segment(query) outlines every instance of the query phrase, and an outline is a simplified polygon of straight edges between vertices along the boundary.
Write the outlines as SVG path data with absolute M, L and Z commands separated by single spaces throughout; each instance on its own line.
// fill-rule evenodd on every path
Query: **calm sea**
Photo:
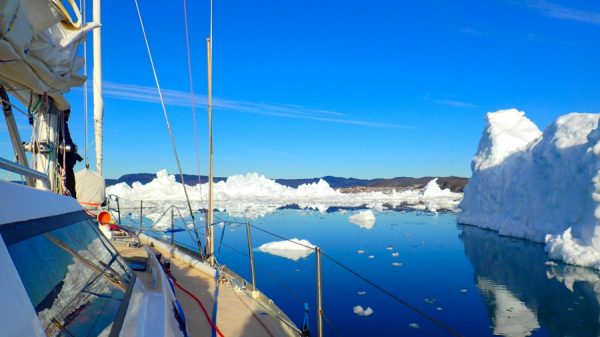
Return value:
M 317 211 L 285 209 L 251 221 L 253 225 L 285 237 L 307 240 L 358 273 L 465 336 L 600 336 L 600 274 L 594 270 L 552 263 L 548 260 L 542 245 L 522 240 L 500 236 L 493 232 L 473 227 L 457 225 L 455 215 L 389 211 L 375 212 L 376 221 L 372 229 L 363 229 L 347 220 L 356 211 L 322 213 Z M 447 336 L 447 332 L 324 257 L 323 262 L 323 296 L 326 336 Z M 315 253 L 296 261 L 260 252 L 256 248 L 264 243 L 281 240 L 256 229 L 252 229 L 257 285 L 266 294 L 300 327 L 304 318 L 303 303 L 309 303 L 311 335 L 316 336 L 315 300 Z M 214 227 L 218 260 L 249 280 L 250 276 L 245 227 L 235 224 Z M 353 308 L 359 305 L 374 310 L 369 317 L 355 315 Z M 189 247 L 192 242 L 188 234 L 178 233 L 175 240 Z M 226 213 L 215 213 L 218 219 L 232 221 L 246 221 L 242 219 L 228 217 Z

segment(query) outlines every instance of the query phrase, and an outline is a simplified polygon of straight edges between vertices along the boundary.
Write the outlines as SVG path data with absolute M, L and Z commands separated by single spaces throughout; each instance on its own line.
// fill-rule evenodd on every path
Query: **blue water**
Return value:
M 324 213 L 287 209 L 250 221 L 253 225 L 290 238 L 306 239 L 337 259 L 400 298 L 446 324 L 464 336 L 525 336 L 598 336 L 600 332 L 599 322 L 600 274 L 589 269 L 549 264 L 542 245 L 522 240 L 500 236 L 493 232 L 474 227 L 457 225 L 455 214 L 404 213 L 393 211 L 375 212 L 377 219 L 373 229 L 363 229 L 348 221 L 348 216 L 357 211 Z M 444 336 L 450 334 L 323 257 L 323 290 L 324 312 L 331 324 L 325 323 L 326 336 Z M 309 325 L 316 336 L 315 301 L 315 255 L 296 261 L 260 252 L 254 249 L 258 287 L 276 302 L 299 327 L 304 319 L 303 303 L 308 302 L 311 308 Z M 215 236 L 218 260 L 250 280 L 245 226 L 228 224 L 222 228 L 216 226 Z M 280 240 L 253 228 L 253 248 L 268 242 Z M 357 305 L 373 308 L 374 314 L 366 318 L 355 315 L 352 308 Z M 186 233 L 178 233 L 175 240 L 190 247 L 191 241 Z M 225 213 L 216 213 L 217 218 L 235 221 L 246 220 L 228 217 Z M 391 266 L 393 261 L 403 263 L 400 267 Z M 399 257 L 392 257 L 392 252 L 399 252 Z M 409 327 L 413 323 L 418 324 L 419 328 Z M 365 254 L 356 253 L 361 248 Z

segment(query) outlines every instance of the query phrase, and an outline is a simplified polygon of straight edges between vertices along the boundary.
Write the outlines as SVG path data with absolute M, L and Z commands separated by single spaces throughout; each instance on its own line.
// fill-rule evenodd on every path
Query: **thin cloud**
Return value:
M 341 124 L 345 124 L 369 127 L 384 128 L 409 128 L 400 124 L 377 122 L 347 118 L 346 114 L 339 112 L 320 109 L 314 109 L 296 105 L 260 103 L 246 101 L 221 99 L 215 98 L 213 101 L 213 108 L 228 111 L 280 117 L 287 118 L 311 120 Z M 150 103 L 160 103 L 160 99 L 156 88 L 131 84 L 126 84 L 110 82 L 103 82 L 103 95 L 106 97 Z M 191 107 L 191 101 L 189 92 L 167 89 L 162 89 L 162 92 L 165 104 L 173 106 Z M 194 105 L 198 107 L 206 106 L 207 102 L 207 95 L 195 95 Z
M 478 106 L 473 104 L 461 101 L 455 100 L 434 100 L 434 102 L 444 105 L 452 107 L 465 108 L 478 108 Z
M 575 21 L 588 24 L 596 25 L 600 25 L 600 13 L 598 12 L 575 9 L 567 7 L 543 0 L 537 0 L 539 1 L 527 2 L 528 7 L 539 11 L 546 16 L 558 19 Z
M 465 28 L 458 29 L 460 33 L 470 35 L 482 37 L 486 37 L 490 35 L 489 34 L 485 32 L 477 30 L 471 28 L 465 27 Z

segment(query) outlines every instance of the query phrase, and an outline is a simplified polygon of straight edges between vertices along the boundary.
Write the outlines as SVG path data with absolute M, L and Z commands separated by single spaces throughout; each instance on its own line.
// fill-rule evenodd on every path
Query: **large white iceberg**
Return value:
M 600 114 L 571 113 L 560 117 L 542 133 L 537 128 L 521 111 L 511 109 L 486 114 L 487 125 L 472 163 L 472 177 L 465 189 L 464 198 L 459 206 L 463 210 L 458 216 L 458 222 L 496 230 L 501 234 L 523 238 L 546 243 L 546 248 L 551 258 L 559 259 L 571 264 L 600 268 L 600 158 L 600 132 L 598 128 Z

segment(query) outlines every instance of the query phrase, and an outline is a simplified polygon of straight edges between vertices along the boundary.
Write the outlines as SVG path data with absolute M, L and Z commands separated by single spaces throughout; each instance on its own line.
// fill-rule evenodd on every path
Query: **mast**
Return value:
M 214 220 L 213 207 L 213 154 L 212 131 L 212 18 L 213 4 L 212 0 L 210 2 L 210 28 L 209 37 L 207 40 L 208 84 L 208 93 L 207 97 L 208 109 L 209 159 L 209 175 L 208 182 L 209 186 L 208 197 L 207 224 L 207 253 L 210 266 L 214 265 L 214 239 L 213 226 Z
M 101 53 L 101 27 L 97 27 L 93 32 L 93 91 L 94 113 L 95 146 L 96 150 L 96 169 L 99 174 L 102 175 L 103 146 L 103 110 L 102 87 L 102 76 Z M 93 21 L 99 24 L 101 23 L 101 8 L 100 4 L 101 0 L 93 0 Z

